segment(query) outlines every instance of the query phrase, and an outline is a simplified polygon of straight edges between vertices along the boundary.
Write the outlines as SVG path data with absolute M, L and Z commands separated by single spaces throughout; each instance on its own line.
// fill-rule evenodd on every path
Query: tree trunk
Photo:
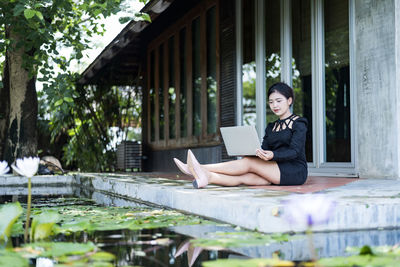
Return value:
M 7 51 L 7 59 L 9 75 L 8 77 L 9 87 L 10 106 L 8 123 L 6 140 L 4 153 L 4 157 L 9 163 L 14 162 L 16 158 L 20 158 L 30 156 L 37 156 L 37 131 L 36 127 L 38 108 L 37 97 L 35 85 L 35 78 L 29 77 L 29 71 L 23 67 L 23 58 L 25 51 L 22 49 L 18 49 L 12 48 Z M 19 41 L 20 37 L 11 30 L 9 32 L 11 40 Z
M 9 79 L 8 81 L 9 76 L 8 65 L 7 58 L 4 63 L 3 78 L 2 76 L 3 87 L 0 87 L 0 160 L 4 159 L 4 152 L 6 140 L 8 126 L 9 112 L 10 103 L 9 86 Z

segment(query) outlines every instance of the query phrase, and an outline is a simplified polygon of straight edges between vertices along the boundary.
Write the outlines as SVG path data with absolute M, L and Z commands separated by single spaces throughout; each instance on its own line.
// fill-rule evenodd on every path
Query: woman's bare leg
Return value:
M 226 162 L 217 163 L 209 164 L 202 164 L 202 167 L 211 172 L 232 175 L 239 175 L 251 172 L 255 165 L 261 165 L 266 163 L 268 164 L 272 162 L 267 162 L 257 157 L 245 157 L 243 158 L 238 160 L 234 160 Z
M 204 168 L 212 172 L 231 175 L 238 175 L 248 173 L 252 163 L 256 160 L 261 160 L 257 157 L 244 157 L 241 159 L 224 162 L 219 163 L 207 164 L 202 165 Z
M 241 184 L 250 185 L 264 185 L 272 183 L 275 184 L 280 184 L 280 171 L 276 162 L 272 161 L 265 161 L 256 157 L 248 157 L 238 160 L 221 163 L 213 164 L 201 165 L 206 172 L 210 183 L 228 186 L 233 186 Z
M 261 177 L 254 173 L 249 173 L 235 176 L 209 172 L 209 183 L 211 184 L 215 184 L 225 186 L 237 186 L 242 184 L 245 185 L 269 185 L 271 184 L 268 180 Z

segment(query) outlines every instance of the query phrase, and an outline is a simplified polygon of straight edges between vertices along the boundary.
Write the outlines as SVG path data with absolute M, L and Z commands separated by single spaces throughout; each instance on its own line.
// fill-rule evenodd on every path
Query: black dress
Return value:
M 279 167 L 281 176 L 280 179 L 280 185 L 303 185 L 307 178 L 307 163 L 305 155 L 305 145 L 308 120 L 293 114 L 285 119 L 276 121 L 268 124 L 265 133 L 262 144 L 262 149 L 272 151 L 274 154 L 273 161 L 276 161 Z

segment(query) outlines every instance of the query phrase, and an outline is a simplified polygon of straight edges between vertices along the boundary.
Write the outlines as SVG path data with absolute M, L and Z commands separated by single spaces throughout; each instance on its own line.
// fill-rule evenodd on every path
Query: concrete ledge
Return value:
M 52 186 L 57 185 L 66 185 L 68 186 L 73 184 L 76 178 L 72 175 L 50 175 L 48 176 L 35 176 L 31 178 L 31 182 L 32 186 L 38 185 L 44 185 L 48 186 L 48 185 Z M 16 176 L 9 174 L 5 175 L 0 176 L 0 184 L 2 187 L 7 186 L 13 187 L 20 186 L 26 186 L 28 182 L 28 180 L 26 177 Z
M 93 174 L 76 174 L 77 184 L 91 186 L 95 191 L 112 192 L 118 195 L 156 204 L 192 213 L 237 225 L 249 229 L 254 229 L 264 232 L 272 232 L 305 231 L 301 227 L 289 225 L 281 218 L 273 215 L 273 210 L 282 210 L 282 202 L 290 193 L 259 189 L 251 189 L 244 187 L 222 187 L 210 186 L 205 189 L 197 190 L 193 189 L 190 182 L 184 181 L 125 175 L 113 176 Z M 337 206 L 331 219 L 327 224 L 315 227 L 315 231 L 325 231 L 369 229 L 391 228 L 400 226 L 400 182 L 393 180 L 364 180 L 360 180 L 341 187 L 325 190 L 326 195 L 337 201 Z

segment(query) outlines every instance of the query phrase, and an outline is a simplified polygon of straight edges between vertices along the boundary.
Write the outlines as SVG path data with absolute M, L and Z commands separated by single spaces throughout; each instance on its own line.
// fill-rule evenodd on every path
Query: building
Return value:
M 267 109 L 267 89 L 273 83 L 281 79 L 294 87 L 296 98 L 294 112 L 307 118 L 309 122 L 306 150 L 310 174 L 390 178 L 400 177 L 400 40 L 400 2 L 392 0 L 167 0 L 152 0 L 142 9 L 152 17 L 152 23 L 142 22 L 131 22 L 83 73 L 79 84 L 86 85 L 106 84 L 113 85 L 132 85 L 139 76 L 143 92 L 143 140 L 144 152 L 148 157 L 144 169 L 150 171 L 162 171 L 175 170 L 171 157 L 185 158 L 186 148 L 192 148 L 202 162 L 217 162 L 228 158 L 220 138 L 219 127 L 254 123 L 261 137 L 267 123 L 275 119 Z

